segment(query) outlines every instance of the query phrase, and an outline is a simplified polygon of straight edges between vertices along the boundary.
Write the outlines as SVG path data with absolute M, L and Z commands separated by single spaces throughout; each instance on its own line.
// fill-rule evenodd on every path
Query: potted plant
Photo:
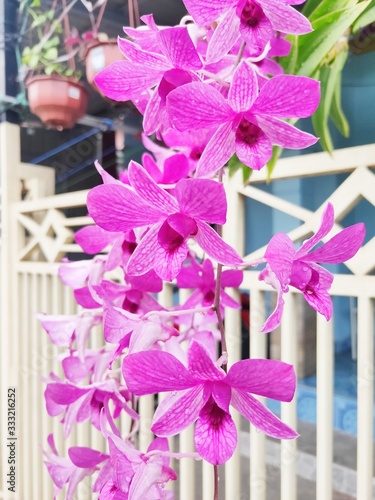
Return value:
M 117 44 L 117 40 L 113 38 L 109 38 L 107 34 L 99 31 L 100 26 L 108 0 L 99 0 L 94 4 L 85 0 L 81 0 L 88 12 L 92 30 L 87 32 L 82 35 L 83 47 L 83 58 L 85 63 L 86 77 L 88 83 L 98 92 L 101 93 L 93 80 L 96 74 L 110 64 L 123 58 Z M 98 8 L 98 13 L 95 18 L 95 11 Z
M 84 86 L 79 80 L 81 73 L 76 69 L 75 58 L 79 49 L 72 46 L 69 40 L 71 40 L 68 13 L 77 0 L 73 0 L 68 6 L 64 3 L 62 13 L 57 17 L 55 9 L 43 10 L 39 0 L 33 0 L 32 3 L 24 3 L 21 10 L 31 21 L 30 30 L 37 42 L 24 47 L 22 53 L 23 77 L 27 91 L 29 105 L 31 112 L 38 116 L 45 125 L 61 130 L 67 128 L 71 128 L 86 112 L 88 101 L 88 92 Z

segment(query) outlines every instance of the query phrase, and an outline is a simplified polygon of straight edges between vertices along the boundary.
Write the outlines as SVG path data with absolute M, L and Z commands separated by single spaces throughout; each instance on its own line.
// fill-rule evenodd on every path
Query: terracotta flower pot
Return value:
M 116 40 L 98 41 L 97 40 L 90 43 L 87 48 L 85 54 L 86 75 L 87 81 L 96 91 L 99 91 L 94 81 L 94 77 L 104 68 L 112 63 L 120 60 L 124 58 L 119 49 Z
M 77 120 L 85 114 L 88 103 L 88 92 L 82 84 L 74 80 L 53 75 L 51 76 L 39 75 L 29 78 L 26 84 L 28 95 L 29 106 L 32 113 L 39 117 L 46 126 L 60 130 L 73 127 Z

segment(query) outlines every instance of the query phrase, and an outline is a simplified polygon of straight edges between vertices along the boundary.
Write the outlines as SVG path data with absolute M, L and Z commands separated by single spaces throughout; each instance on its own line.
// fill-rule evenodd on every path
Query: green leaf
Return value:
M 304 5 L 303 9 L 302 10 L 303 15 L 304 15 L 309 18 L 311 14 L 320 4 L 321 0 L 307 0 Z
M 328 123 L 337 81 L 338 78 L 341 73 L 348 56 L 348 48 L 346 45 L 343 50 L 337 54 L 331 65 L 321 67 L 319 78 L 321 82 L 321 100 L 318 108 L 312 117 L 312 122 L 315 133 L 320 139 L 320 144 L 325 151 L 332 153 L 333 149 L 333 145 L 329 128 Z
M 242 167 L 242 171 L 243 183 L 246 184 L 247 184 L 250 178 L 253 171 L 252 169 L 247 166 L 243 164 Z
M 298 58 L 295 74 L 307 76 L 311 76 L 323 59 L 334 46 L 337 41 L 367 6 L 371 0 L 367 0 L 355 6 L 350 8 L 332 12 L 320 18 L 313 23 L 314 31 L 299 37 Z
M 332 154 L 333 149 L 333 145 L 328 126 L 328 116 L 332 100 L 332 94 L 330 91 L 330 83 L 332 83 L 332 79 L 331 68 L 327 67 L 323 67 L 320 72 L 319 78 L 321 83 L 321 98 L 319 106 L 315 112 L 311 119 L 315 134 L 319 137 L 319 141 L 322 149 Z
M 353 24 L 352 27 L 352 32 L 355 33 L 366 26 L 367 26 L 375 22 L 375 0 L 372 0 L 371 2 L 358 18 L 356 20 Z
M 281 154 L 282 150 L 283 149 L 279 146 L 273 146 L 273 153 L 271 158 L 267 164 L 266 169 L 267 167 L 267 177 L 269 181 L 272 173 Z
M 48 40 L 46 42 L 44 45 L 44 49 L 48 49 L 52 47 L 56 47 L 59 46 L 60 42 L 60 40 L 59 36 L 56 35 L 54 36 Z
M 299 39 L 298 35 L 289 35 L 285 38 L 291 43 L 291 49 L 288 55 L 282 58 L 278 61 L 283 68 L 286 74 L 295 74 L 295 68 L 297 63 L 298 57 L 298 51 Z
M 58 56 L 58 51 L 56 47 L 51 47 L 51 48 L 45 51 L 44 54 L 44 58 L 49 61 L 54 61 Z
M 321 0 L 320 4 L 316 8 L 309 16 L 309 19 L 312 23 L 322 17 L 330 13 L 341 10 L 353 7 L 358 3 L 358 0 Z
M 39 59 L 38 55 L 34 54 L 31 54 L 31 56 L 29 60 L 28 65 L 33 70 L 37 68 L 39 63 Z
M 241 161 L 238 158 L 236 154 L 234 154 L 230 159 L 228 163 L 229 173 L 229 177 L 232 177 L 243 165 Z
M 341 102 L 341 86 L 342 74 L 340 73 L 337 78 L 336 82 L 336 86 L 334 90 L 333 98 L 330 111 L 330 117 L 340 134 L 345 137 L 349 137 L 350 133 L 350 129 L 349 124 L 343 112 Z

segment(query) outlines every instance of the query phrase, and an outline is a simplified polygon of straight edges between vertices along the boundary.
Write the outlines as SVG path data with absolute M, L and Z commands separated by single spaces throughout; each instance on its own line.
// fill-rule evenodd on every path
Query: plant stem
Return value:
M 221 284 L 222 270 L 223 264 L 218 263 L 216 275 L 216 281 L 214 303 L 214 309 L 216 313 L 218 322 L 218 326 L 221 338 L 222 351 L 222 355 L 224 355 L 222 367 L 225 372 L 227 372 L 227 362 L 226 358 L 227 354 L 227 347 L 226 343 L 224 323 L 220 308 L 220 300 Z M 222 182 L 223 170 L 224 169 L 220 169 L 218 177 L 219 182 Z M 222 226 L 217 226 L 217 232 L 220 237 L 222 237 Z
M 218 500 L 219 486 L 219 482 L 218 469 L 217 465 L 214 465 L 214 500 Z
M 218 327 L 220 332 L 222 348 L 222 355 L 227 354 L 227 350 L 224 324 L 220 308 L 220 295 L 221 287 L 222 265 L 218 264 L 217 268 L 216 279 L 215 295 L 214 304 L 214 309 L 216 313 L 218 322 Z M 223 363 L 223 370 L 227 371 L 226 363 Z
M 235 64 L 234 65 L 233 71 L 235 70 L 241 61 L 246 45 L 246 43 L 247 42 L 243 41 L 240 47 Z

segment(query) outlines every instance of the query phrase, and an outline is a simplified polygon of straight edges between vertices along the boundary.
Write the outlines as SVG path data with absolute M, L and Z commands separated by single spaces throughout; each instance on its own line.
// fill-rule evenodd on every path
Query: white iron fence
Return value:
M 42 377 L 47 377 L 51 371 L 61 374 L 56 358 L 59 349 L 50 343 L 35 317 L 35 313 L 70 314 L 77 310 L 71 292 L 60 283 L 57 274 L 58 263 L 67 252 L 80 252 L 79 247 L 73 243 L 74 230 L 90 221 L 85 215 L 69 215 L 69 209 L 86 206 L 86 191 L 53 196 L 54 178 L 52 169 L 21 164 L 18 158 L 19 146 L 18 127 L 3 122 L 0 126 L 1 162 L 1 235 L 0 246 L 1 268 L 1 361 L 0 376 L 1 398 L 0 430 L 1 434 L 1 468 L 0 497 L 27 500 L 49 499 L 53 497 L 53 488 L 42 459 L 41 449 L 46 447 L 46 437 L 53 431 L 59 452 L 64 455 L 72 444 L 102 449 L 105 443 L 97 431 L 83 424 L 77 426 L 68 440 L 64 440 L 58 418 L 50 419 L 45 410 Z M 375 264 L 375 242 L 373 238 L 348 264 L 351 275 L 336 275 L 332 290 L 332 295 L 356 297 L 358 301 L 358 377 L 357 499 L 364 500 L 372 499 L 373 476 L 373 350 L 375 277 L 369 274 Z M 363 196 L 375 207 L 375 176 L 369 167 L 375 162 L 375 146 L 365 146 L 335 152 L 333 159 L 323 153 L 281 160 L 273 177 L 279 179 L 350 171 L 350 175 L 329 198 L 339 221 Z M 333 326 L 318 315 L 316 323 L 317 349 L 317 411 L 316 500 L 332 499 L 333 425 Z M 227 500 L 239 499 L 264 500 L 267 492 L 267 441 L 265 437 L 254 429 L 247 429 L 236 415 L 235 419 L 242 431 L 236 453 L 220 473 L 225 479 L 225 496 Z M 254 173 L 249 186 L 244 187 L 237 176 L 228 183 L 229 220 L 223 236 L 242 253 L 244 248 L 245 196 L 299 218 L 304 223 L 289 234 L 294 241 L 306 238 L 319 224 L 321 209 L 314 213 L 257 188 L 257 183 L 265 180 L 264 173 Z M 179 481 L 175 486 L 176 498 L 213 500 L 213 467 L 184 458 L 179 465 Z M 257 271 L 246 271 L 243 286 L 250 294 L 250 357 L 266 357 L 266 336 L 258 331 L 265 318 L 265 285 L 257 279 Z M 301 348 L 297 318 L 297 294 L 291 293 L 287 298 L 281 332 L 280 359 L 297 365 Z M 298 461 L 301 457 L 296 440 L 281 442 L 279 463 L 281 471 L 280 498 L 286 500 L 302 498 L 297 490 Z M 8 438 L 8 389 L 16 389 L 16 495 L 8 491 L 10 472 Z M 226 316 L 230 362 L 236 362 L 241 357 L 241 328 L 239 311 L 228 310 Z M 155 401 L 152 396 L 141 398 L 140 447 L 145 450 L 152 438 L 149 428 Z M 194 451 L 192 428 L 188 429 L 170 443 L 174 451 Z M 297 427 L 297 402 L 296 397 L 291 404 L 282 405 L 281 418 L 293 427 Z M 86 481 L 78 490 L 77 499 L 91 499 L 90 482 Z M 172 302 L 172 290 L 167 286 L 160 295 L 165 306 Z M 130 428 L 125 416 L 120 423 L 123 433 Z M 244 470 L 248 462 L 243 456 L 250 457 L 250 470 Z M 263 253 L 261 249 L 247 257 L 256 257 Z M 251 448 L 246 440 L 246 432 L 250 432 Z

